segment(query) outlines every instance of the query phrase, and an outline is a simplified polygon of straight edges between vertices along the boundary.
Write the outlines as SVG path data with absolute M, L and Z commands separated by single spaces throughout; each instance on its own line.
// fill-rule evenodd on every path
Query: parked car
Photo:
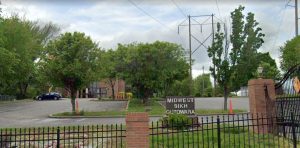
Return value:
M 51 92 L 49 93 L 45 93 L 38 96 L 37 95 L 37 100 L 58 100 L 62 98 L 62 97 L 59 93 L 55 92 Z

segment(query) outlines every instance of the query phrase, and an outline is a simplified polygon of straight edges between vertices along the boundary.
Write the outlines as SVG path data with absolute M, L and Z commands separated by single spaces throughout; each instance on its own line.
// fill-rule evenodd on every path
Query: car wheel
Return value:
M 54 97 L 54 100 L 58 100 L 58 98 L 56 97 Z
M 38 97 L 38 100 L 41 101 L 43 99 L 40 97 Z

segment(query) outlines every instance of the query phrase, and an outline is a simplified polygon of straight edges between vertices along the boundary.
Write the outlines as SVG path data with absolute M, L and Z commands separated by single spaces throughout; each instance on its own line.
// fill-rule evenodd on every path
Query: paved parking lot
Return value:
M 95 123 L 99 122 L 108 123 L 111 121 L 108 119 L 104 120 L 104 119 L 61 119 L 48 118 L 48 115 L 61 112 L 66 112 L 71 111 L 71 106 L 70 99 L 62 99 L 64 100 L 52 101 L 43 101 L 21 102 L 15 102 L 0 104 L 0 127 L 21 127 L 36 126 L 59 125 L 66 125 L 75 124 L 75 125 L 83 123 Z M 94 111 L 117 110 L 124 110 L 126 107 L 126 101 L 107 101 L 103 102 L 93 101 L 89 101 L 92 99 L 79 99 L 79 106 L 80 110 L 89 111 Z
M 195 108 L 198 109 L 223 109 L 224 99 L 223 97 L 216 97 L 212 98 L 196 98 L 195 101 Z M 238 98 L 232 98 L 232 103 L 233 109 L 241 109 L 249 111 L 249 101 L 248 97 L 242 97 Z M 229 107 L 229 98 L 228 100 L 228 109 Z
M 69 119 L 64 119 L 48 118 L 48 114 L 71 111 L 71 105 L 69 99 L 64 99 L 57 101 L 43 101 L 21 102 L 15 102 L 0 104 L 0 128 L 9 127 L 26 127 L 47 126 L 78 125 L 105 124 L 109 124 L 124 123 L 126 119 L 122 118 L 91 118 Z M 81 110 L 90 111 L 120 110 L 126 109 L 126 101 L 108 101 L 102 102 L 94 101 L 90 101 L 90 99 L 79 99 L 79 106 Z M 223 105 L 223 98 L 196 98 L 196 109 L 222 109 Z M 248 98 L 234 98 L 232 100 L 234 109 L 242 109 L 249 110 L 249 103 Z M 158 117 L 154 117 L 150 119 L 153 121 L 158 120 Z

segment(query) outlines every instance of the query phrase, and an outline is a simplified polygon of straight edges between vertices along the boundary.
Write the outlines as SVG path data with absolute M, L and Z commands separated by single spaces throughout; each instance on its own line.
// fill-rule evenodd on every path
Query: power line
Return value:
M 133 2 L 134 1 L 128 0 L 132 5 L 142 12 L 148 16 L 161 25 L 172 31 L 175 31 L 175 29 L 173 29 L 163 23 L 159 20 L 154 17 L 143 9 Z M 175 35 L 178 35 L 183 45 L 184 44 L 185 44 L 183 39 L 181 35 L 177 34 Z
M 167 26 L 157 19 L 144 10 L 133 2 L 134 1 L 128 0 L 131 4 L 141 11 L 145 14 L 150 17 L 157 22 L 163 26 L 171 30 L 173 30 Z
M 280 29 L 282 25 L 283 20 L 285 17 L 286 12 L 286 8 L 289 3 L 291 0 L 289 0 L 285 5 L 285 7 L 281 9 L 279 13 L 280 13 L 284 10 L 283 14 L 283 18 L 282 16 L 278 26 L 277 33 L 274 40 L 272 48 L 273 50 L 277 41 Z
M 173 3 L 181 13 L 185 18 L 187 16 L 184 12 L 178 5 L 174 0 L 171 0 Z
M 219 7 L 218 2 L 218 0 L 216 0 L 216 4 L 218 11 L 220 17 L 222 18 Z

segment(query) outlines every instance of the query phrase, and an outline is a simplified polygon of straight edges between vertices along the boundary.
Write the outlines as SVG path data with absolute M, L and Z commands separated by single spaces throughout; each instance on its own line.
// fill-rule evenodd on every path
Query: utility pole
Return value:
M 190 95 L 192 95 L 193 86 L 192 75 L 192 54 L 191 39 L 191 20 L 189 19 L 191 19 L 190 15 L 188 15 L 189 29 L 189 57 L 190 71 Z
M 216 76 L 215 64 L 213 64 L 214 75 L 213 79 L 214 77 L 214 83 L 213 92 L 213 96 L 215 96 L 216 81 L 215 74 Z M 212 46 L 214 42 L 214 21 L 213 17 L 214 19 L 214 14 L 211 15 L 212 19 Z M 216 56 L 214 55 L 213 55 L 214 57 Z
M 203 70 L 202 77 L 202 97 L 204 94 L 204 67 L 203 65 L 202 70 Z
M 297 38 L 298 35 L 298 0 L 295 0 L 295 32 Z
M 286 3 L 286 7 L 289 6 L 290 7 L 294 7 L 295 9 L 295 35 L 297 38 L 298 34 L 298 18 L 299 20 L 298 15 L 298 0 L 294 0 L 294 5 L 292 5 L 288 4 L 292 1 L 290 0 L 289 0 L 287 4 Z
M 194 16 L 188 15 L 186 19 L 181 23 L 178 26 L 178 35 L 180 32 L 180 27 L 190 27 L 188 28 L 189 42 L 189 47 L 188 51 L 189 55 L 188 54 L 189 60 L 189 66 L 190 88 L 190 95 L 192 95 L 193 88 L 192 73 L 192 57 L 193 53 L 199 49 L 201 47 L 205 47 L 203 48 L 208 49 L 208 46 L 205 44 L 207 43 L 209 39 L 214 37 L 214 16 L 215 18 L 214 14 L 209 14 L 207 15 L 198 15 Z M 209 25 L 212 23 L 212 33 L 208 34 L 205 39 L 201 40 L 192 34 L 192 26 L 200 26 L 201 30 L 201 34 L 202 32 L 202 26 L 205 25 Z M 198 43 L 198 46 L 194 49 L 192 49 L 192 39 Z M 201 22 L 198 21 L 194 18 L 206 18 L 205 21 Z M 212 19 L 212 22 L 207 22 L 211 19 Z M 187 22 L 188 19 L 188 24 Z

